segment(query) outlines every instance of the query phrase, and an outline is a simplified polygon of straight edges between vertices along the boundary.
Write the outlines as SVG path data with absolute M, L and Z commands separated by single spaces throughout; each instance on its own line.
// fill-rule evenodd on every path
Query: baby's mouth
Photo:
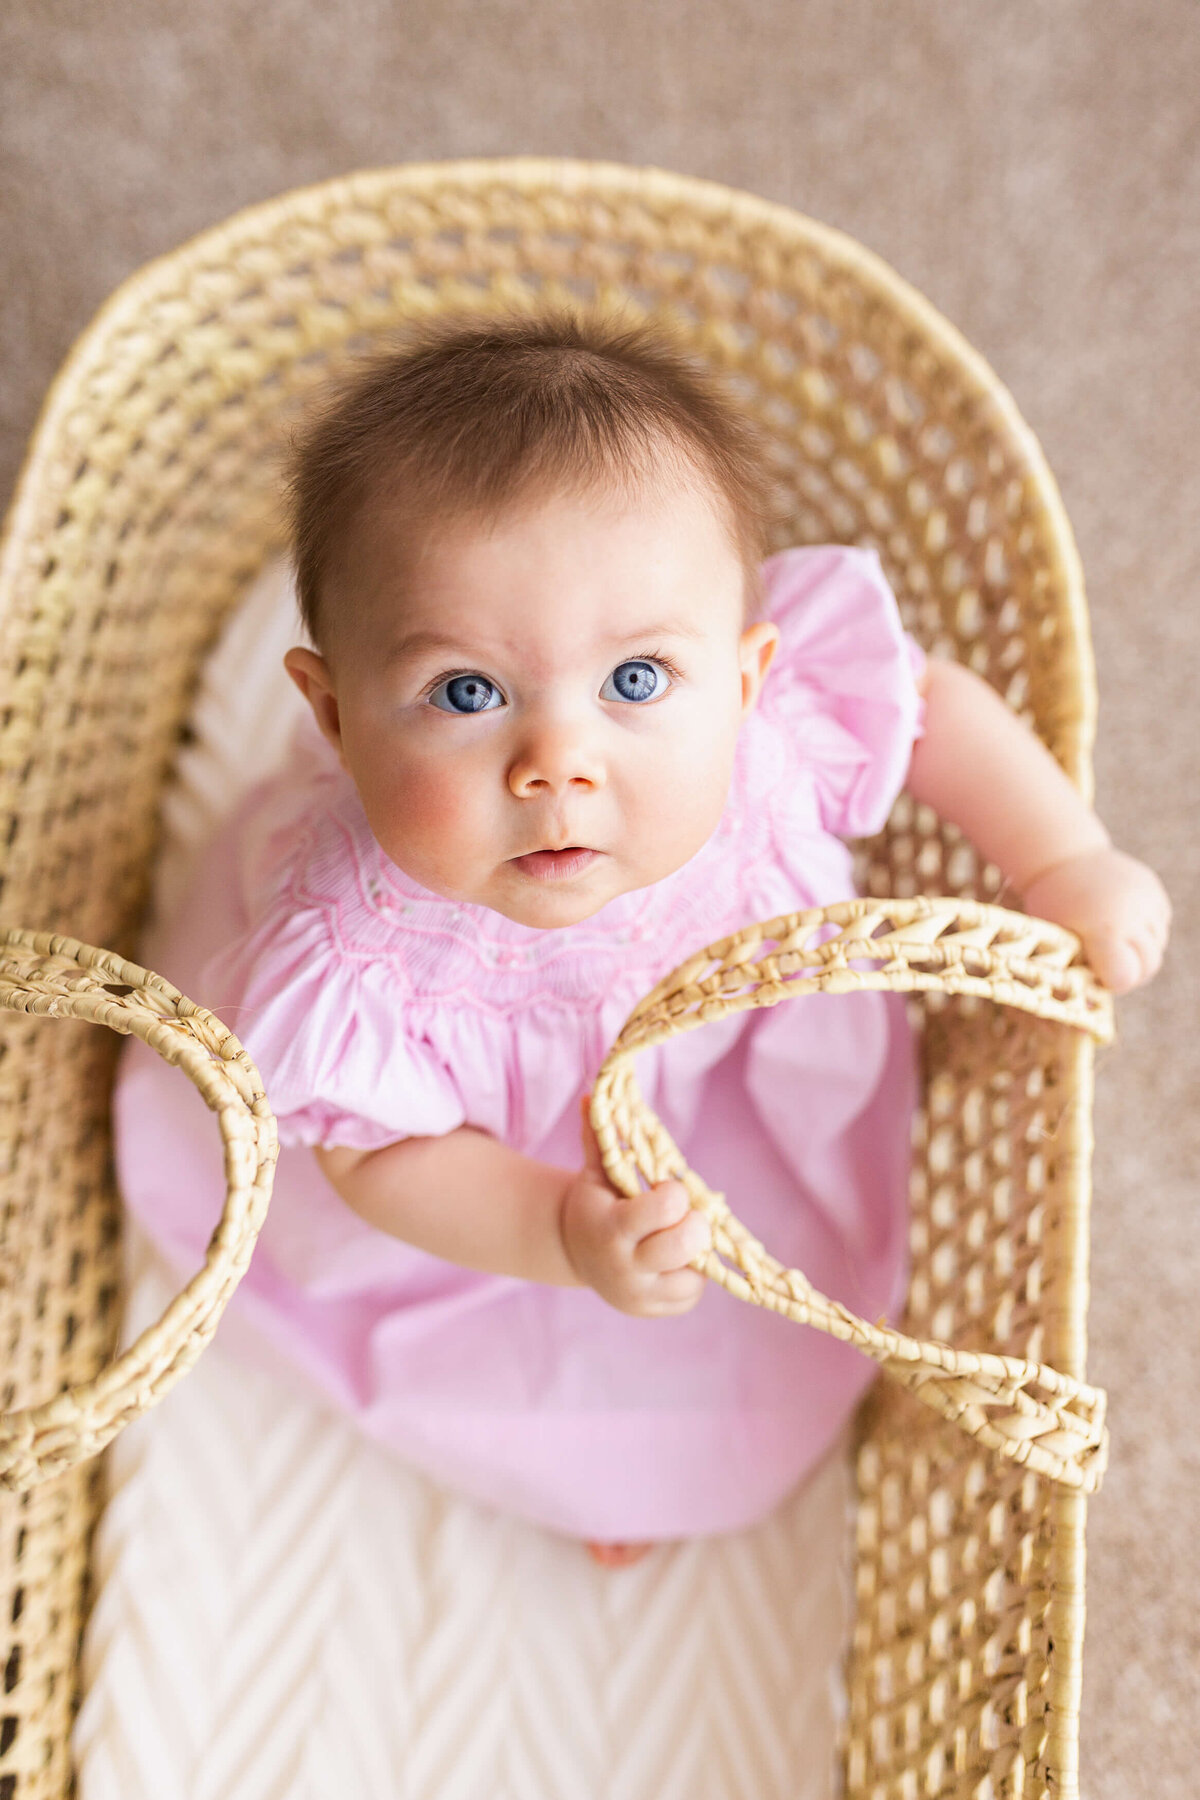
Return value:
M 586 847 L 571 845 L 558 850 L 541 850 L 511 859 L 514 866 L 535 879 L 546 881 L 567 879 L 582 873 L 603 854 Z

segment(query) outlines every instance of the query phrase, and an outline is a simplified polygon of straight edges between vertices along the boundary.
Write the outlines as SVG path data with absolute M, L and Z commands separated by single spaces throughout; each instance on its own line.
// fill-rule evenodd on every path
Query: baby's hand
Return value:
M 692 1209 L 682 1182 L 667 1181 L 634 1198 L 624 1198 L 608 1182 L 588 1116 L 585 1096 L 582 1123 L 584 1166 L 565 1191 L 560 1216 L 561 1239 L 568 1259 L 579 1278 L 620 1311 L 647 1318 L 684 1314 L 697 1304 L 707 1279 L 688 1265 L 712 1247 L 709 1223 Z
M 1121 994 L 1148 981 L 1160 968 L 1172 914 L 1169 900 L 1158 876 L 1142 863 L 1108 846 L 1074 856 L 1044 871 L 1027 886 L 1022 897 L 1028 911 L 1074 931 L 1082 940 L 1085 958 L 1101 982 L 1114 993 Z

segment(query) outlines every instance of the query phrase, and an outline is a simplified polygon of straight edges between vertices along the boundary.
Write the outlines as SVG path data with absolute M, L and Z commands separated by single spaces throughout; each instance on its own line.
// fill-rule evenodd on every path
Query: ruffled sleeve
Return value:
M 763 690 L 760 708 L 783 731 L 809 780 L 821 828 L 840 837 L 867 836 L 881 829 L 904 782 L 914 742 L 923 729 L 923 705 L 917 685 L 925 663 L 923 652 L 902 628 L 897 605 L 875 551 L 838 546 L 787 549 L 764 563 L 765 616 L 780 626 L 781 642 Z
M 387 958 L 367 960 L 340 953 L 321 908 L 308 908 L 267 919 L 251 936 L 222 955 L 210 970 L 208 992 L 237 997 L 218 1008 L 257 1064 L 278 1125 L 280 1144 L 372 1150 L 405 1137 L 442 1135 L 464 1124 L 466 1115 L 459 1088 L 432 1045 L 406 1022 L 403 986 Z

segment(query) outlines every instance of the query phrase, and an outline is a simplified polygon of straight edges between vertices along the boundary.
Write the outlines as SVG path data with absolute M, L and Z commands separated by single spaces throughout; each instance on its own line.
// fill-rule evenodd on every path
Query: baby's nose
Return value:
M 604 785 L 604 767 L 599 755 L 582 732 L 559 727 L 531 731 L 522 742 L 510 765 L 508 779 L 510 789 L 518 798 L 599 788 Z

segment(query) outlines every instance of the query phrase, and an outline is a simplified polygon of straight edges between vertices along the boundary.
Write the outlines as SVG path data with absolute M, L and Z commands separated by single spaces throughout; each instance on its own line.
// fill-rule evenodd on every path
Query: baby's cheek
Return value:
M 693 733 L 688 741 L 681 743 L 657 771 L 653 786 L 654 802 L 663 825 L 681 837 L 700 833 L 703 840 L 715 828 L 726 803 L 732 770 L 735 736 L 727 730 L 716 729 L 710 732 Z
M 484 834 L 478 796 L 462 771 L 447 769 L 444 765 L 425 765 L 400 770 L 378 795 L 376 808 L 367 807 L 372 826 L 387 854 L 416 879 L 432 886 L 452 886 Z
M 436 842 L 440 836 L 451 834 L 462 828 L 469 808 L 461 784 L 452 774 L 437 770 L 418 769 L 411 772 L 400 787 L 395 800 L 396 818 L 401 829 L 418 841 Z

